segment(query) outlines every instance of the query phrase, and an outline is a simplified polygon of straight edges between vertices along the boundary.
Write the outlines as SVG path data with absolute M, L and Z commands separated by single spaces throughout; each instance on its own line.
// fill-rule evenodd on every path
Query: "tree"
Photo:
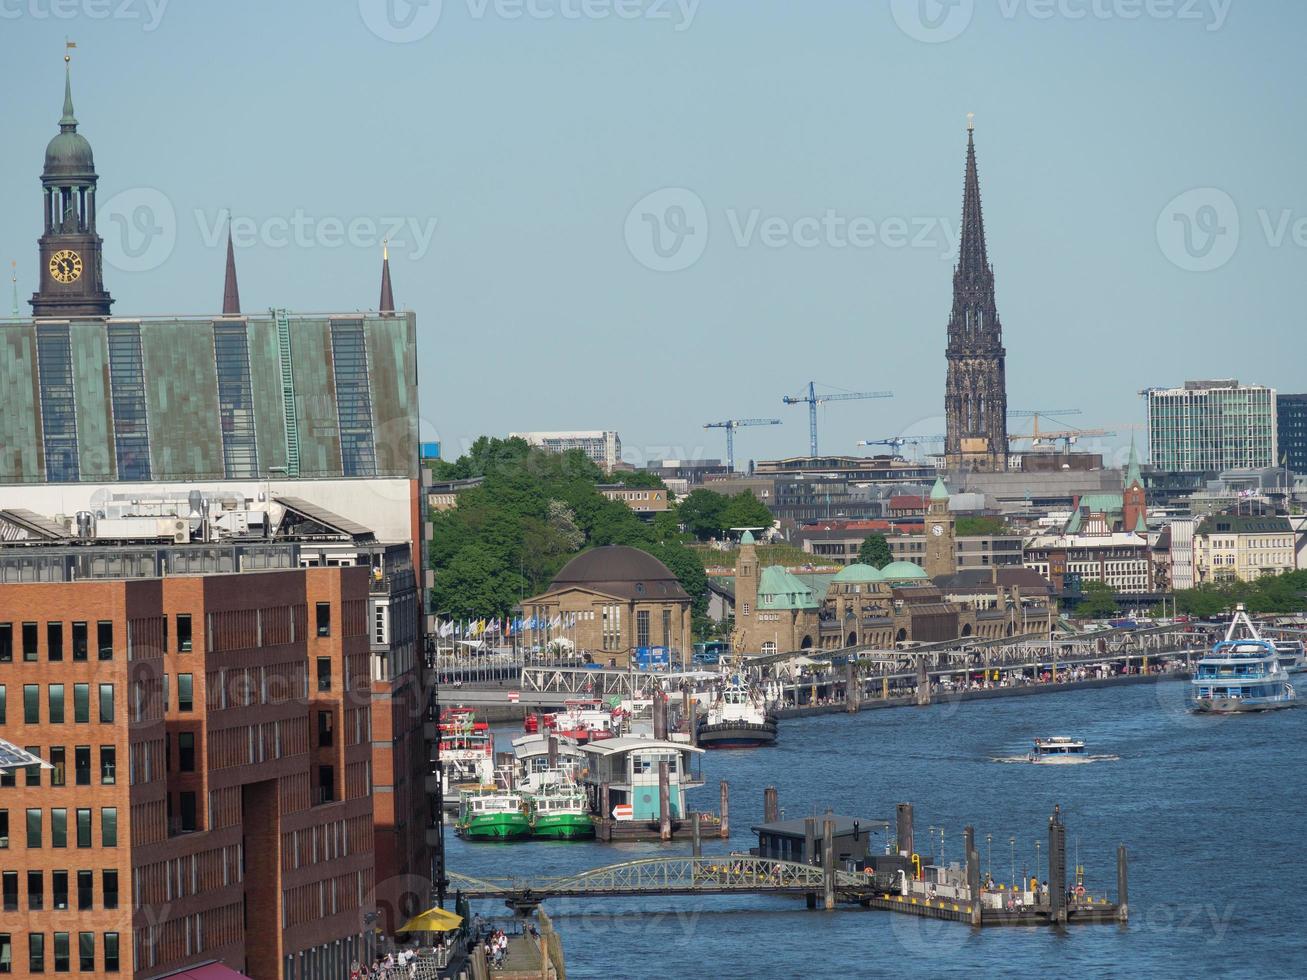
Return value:
M 892 553 L 887 540 L 883 534 L 875 533 L 867 536 L 863 541 L 859 549 L 858 556 L 859 562 L 880 569 L 885 567 L 893 561 Z
M 525 584 L 520 574 L 507 568 L 488 553 L 475 546 L 469 546 L 459 551 L 445 568 L 437 574 L 433 591 L 433 602 L 438 613 L 457 619 L 470 619 L 479 617 L 504 615 L 521 599 Z
M 1113 591 L 1106 583 L 1099 581 L 1088 581 L 1083 587 L 1084 598 L 1077 607 L 1076 612 L 1080 618 L 1103 618 L 1113 614 L 1118 610 Z
M 677 512 L 679 520 L 689 533 L 700 540 L 707 540 L 721 535 L 724 526 L 722 518 L 727 500 L 723 495 L 701 488 L 693 491 L 677 504 Z
M 613 482 L 622 486 L 633 489 L 666 489 L 666 485 L 660 476 L 650 471 L 641 470 L 630 472 L 623 472 L 615 475 Z
M 727 499 L 720 513 L 721 533 L 726 534 L 731 528 L 756 528 L 769 529 L 773 526 L 775 519 L 769 509 L 748 489 Z

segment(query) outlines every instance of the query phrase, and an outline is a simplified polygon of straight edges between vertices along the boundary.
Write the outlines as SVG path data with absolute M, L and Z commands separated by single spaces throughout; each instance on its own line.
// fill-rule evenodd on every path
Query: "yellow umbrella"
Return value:
M 413 917 L 397 931 L 401 933 L 422 932 L 447 932 L 458 928 L 463 923 L 463 917 L 439 907 L 435 907 Z

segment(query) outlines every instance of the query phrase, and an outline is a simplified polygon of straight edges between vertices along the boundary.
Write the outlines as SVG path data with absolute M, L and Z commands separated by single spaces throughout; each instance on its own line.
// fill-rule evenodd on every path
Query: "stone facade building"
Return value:
M 625 667 L 640 648 L 662 647 L 685 655 L 692 647 L 692 600 L 671 571 L 660 560 L 636 548 L 612 545 L 584 551 L 562 568 L 545 592 L 522 601 L 523 616 L 540 624 L 530 632 L 531 643 L 545 645 L 559 638 L 590 654 L 595 661 Z

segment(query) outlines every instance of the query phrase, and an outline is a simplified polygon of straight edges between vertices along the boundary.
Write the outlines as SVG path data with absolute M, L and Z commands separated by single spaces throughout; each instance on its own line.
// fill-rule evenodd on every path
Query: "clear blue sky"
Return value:
M 118 314 L 212 313 L 222 300 L 221 208 L 247 220 L 248 241 L 237 253 L 245 311 L 277 306 L 313 311 L 364 308 L 377 303 L 381 218 L 406 223 L 391 254 L 397 302 L 418 312 L 424 433 L 454 449 L 475 435 L 521 429 L 617 428 L 633 455 L 724 455 L 723 436 L 701 424 L 734 416 L 781 416 L 785 426 L 741 431 L 740 459 L 806 452 L 806 410 L 779 403 L 811 378 L 844 389 L 893 389 L 897 397 L 823 408 L 822 450 L 852 453 L 857 439 L 940 430 L 952 239 L 960 211 L 966 113 L 973 111 L 989 239 L 1007 345 L 1009 401 L 1014 408 L 1082 407 L 1079 426 L 1141 423 L 1140 387 L 1231 375 L 1293 391 L 1307 390 L 1301 285 L 1307 253 L 1307 203 L 1301 46 L 1307 34 L 1307 4 L 1292 0 L 960 0 L 947 9 L 934 0 L 533 0 L 445 0 L 433 29 L 428 8 L 381 0 L 191 3 L 136 0 L 0 0 L 0 63 L 7 106 L 0 169 L 0 257 L 17 259 L 23 299 L 34 289 L 41 153 L 59 120 L 64 35 L 73 38 L 76 112 L 95 150 L 103 203 L 167 200 L 177 230 L 141 271 L 105 268 Z M 652 219 L 693 234 L 662 242 L 678 271 L 653 271 Z M 329 220 L 365 219 L 343 245 Z M 300 221 L 301 244 L 282 245 L 281 222 Z M 635 203 L 665 187 L 648 219 Z M 848 221 L 877 241 L 849 242 Z M 421 37 L 399 44 L 378 34 Z

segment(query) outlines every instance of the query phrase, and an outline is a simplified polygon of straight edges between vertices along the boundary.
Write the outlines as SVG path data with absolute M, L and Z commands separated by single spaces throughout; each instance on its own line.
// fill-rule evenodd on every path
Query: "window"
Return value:
M 636 646 L 642 648 L 647 648 L 650 644 L 650 616 L 648 610 L 641 610 L 636 613 Z
M 0 623 L 0 661 L 5 663 L 12 662 L 13 656 L 13 629 L 11 623 Z
M 192 623 L 190 614 L 177 614 L 176 619 L 177 643 L 179 652 L 192 652 Z
M 117 847 L 117 808 L 113 807 L 101 808 L 102 847 Z M 194 799 L 194 794 L 190 794 Z
M 178 710 L 182 712 L 191 712 L 193 708 L 193 675 L 188 673 L 178 675 Z
M 91 750 L 89 746 L 75 746 L 75 784 L 79 786 L 89 786 L 91 782 Z
M 45 973 L 45 938 L 43 933 L 29 933 L 29 973 Z
M 74 723 L 88 723 L 90 715 L 89 708 L 89 683 L 76 683 L 74 687 Z
M 65 690 L 63 684 L 50 684 L 47 689 L 48 697 L 48 721 L 52 724 L 64 724 L 64 696 Z
M 69 891 L 68 872 L 64 870 L 55 870 L 51 872 L 52 878 L 52 907 L 56 910 L 67 910 L 69 902 Z
M 51 813 L 51 843 L 53 848 L 67 848 L 67 808 L 52 808 Z
M 318 713 L 318 747 L 327 748 L 333 746 L 333 720 L 330 712 L 325 711 Z
M 119 934 L 115 932 L 105 932 L 104 937 L 104 972 L 109 973 L 119 973 Z
M 51 771 L 51 786 L 64 786 L 66 782 L 66 763 L 65 748 L 61 746 L 51 746 L 49 752 L 49 761 L 54 767 Z
M 18 871 L 4 871 L 2 876 L 3 910 L 7 912 L 17 911 L 19 906 L 18 891 Z
M 331 692 L 331 659 L 323 656 L 316 659 L 317 679 L 317 690 L 320 692 Z
M 662 609 L 662 645 L 670 648 L 672 644 L 671 613 L 671 609 Z
M 78 870 L 77 875 L 77 897 L 79 910 L 89 910 L 93 908 L 93 894 L 94 876 L 92 870 Z
M 95 934 L 91 932 L 78 932 L 79 968 L 80 972 L 93 972 L 95 968 Z
M 91 808 L 77 808 L 76 817 L 77 847 L 82 848 L 89 848 L 91 844 Z
M 109 621 L 98 621 L 97 626 L 97 642 L 98 656 L 101 661 L 113 660 L 113 623 Z
M 101 746 L 100 753 L 100 776 L 102 784 L 116 784 L 116 746 Z
M 7 974 L 12 973 L 13 953 L 11 935 L 8 933 L 0 933 L 0 973 Z
M 22 627 L 22 638 L 23 660 L 27 662 L 36 662 L 38 657 L 38 624 L 34 622 L 23 622 Z
M 11 767 L 6 769 L 0 769 L 0 787 L 12 787 L 16 786 L 16 770 Z
M 184 791 L 179 794 L 180 824 L 181 832 L 186 833 L 194 832 L 196 828 L 196 793 L 192 791 Z
M 73 622 L 72 627 L 72 642 L 73 648 L 72 657 L 73 661 L 86 661 L 88 657 L 88 627 L 86 622 Z
M 29 910 L 42 910 L 44 906 L 44 873 L 39 870 L 27 872 L 28 906 Z
M 8 849 L 9 845 L 9 815 L 7 809 L 0 809 L 0 849 Z
M 30 725 L 39 724 L 39 684 L 26 684 L 23 689 L 24 697 L 24 723 Z
M 179 732 L 178 737 L 178 767 L 180 772 L 195 772 L 195 734 L 191 732 Z
M 339 321 L 331 323 L 332 358 L 341 449 L 341 458 L 344 476 L 376 476 L 376 459 L 369 384 L 367 351 L 362 321 Z
M 7 691 L 5 685 L 0 685 L 0 725 L 6 724 L 7 719 Z
M 103 908 L 110 910 L 118 909 L 119 903 L 118 880 L 118 871 L 106 869 L 102 874 L 102 902 Z
M 219 402 L 219 427 L 222 435 L 225 475 L 229 478 L 253 477 L 257 475 L 256 431 L 246 325 L 241 323 L 214 323 L 213 334 Z
M 42 837 L 43 833 L 42 820 L 42 810 L 38 808 L 27 808 L 26 815 L 27 847 L 31 849 L 38 849 L 42 847 Z
M 64 657 L 63 642 L 63 622 L 48 622 L 47 627 L 47 650 L 48 660 L 52 662 L 62 661 Z
M 149 481 L 151 476 L 145 388 L 139 324 L 110 324 L 107 328 L 107 343 L 109 358 L 109 383 L 118 478 L 127 481 Z
M 112 683 L 101 683 L 99 687 L 99 719 L 101 723 L 112 723 L 114 719 L 114 688 Z
M 331 628 L 331 607 L 329 602 L 318 602 L 316 605 L 316 618 L 317 636 L 324 637 L 330 636 Z
M 41 766 L 38 762 L 25 767 L 25 784 L 28 786 L 39 786 L 41 779 Z M 35 756 L 39 756 L 40 752 L 40 746 L 25 746 L 25 750 Z
M 56 973 L 69 972 L 69 932 L 55 932 L 53 945 L 54 949 L 54 969 Z

